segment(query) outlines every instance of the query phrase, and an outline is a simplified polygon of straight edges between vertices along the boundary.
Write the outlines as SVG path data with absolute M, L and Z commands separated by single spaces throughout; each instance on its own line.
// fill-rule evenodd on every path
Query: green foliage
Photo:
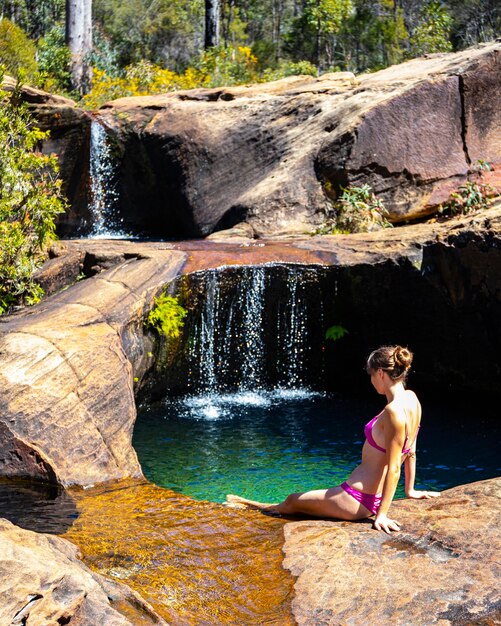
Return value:
M 393 226 L 387 219 L 387 212 L 382 201 L 377 198 L 368 185 L 364 185 L 360 187 L 352 187 L 344 188 L 340 197 L 333 204 L 334 215 L 327 220 L 314 234 L 342 234 L 373 231 Z
M 6 72 L 16 77 L 21 73 L 28 79 L 33 79 L 37 70 L 36 53 L 36 49 L 35 45 L 19 27 L 6 18 L 0 19 L 0 65 L 4 66 Z
M 262 80 L 269 81 L 276 80 L 295 75 L 306 75 L 317 76 L 318 72 L 316 66 L 308 61 L 300 61 L 296 62 L 286 61 L 281 61 L 276 69 L 268 69 L 264 71 L 261 77 Z
M 180 337 L 181 332 L 187 312 L 179 303 L 177 297 L 169 296 L 165 292 L 158 297 L 154 299 L 154 306 L 147 318 L 148 324 L 157 330 L 159 334 L 163 335 L 168 338 L 176 339 Z
M 18 303 L 33 304 L 40 300 L 43 290 L 33 279 L 33 273 L 45 258 L 45 249 L 55 237 L 55 217 L 64 210 L 65 204 L 61 195 L 61 182 L 57 177 L 57 158 L 36 152 L 39 142 L 48 137 L 48 132 L 43 132 L 36 128 L 26 106 L 20 102 L 20 84 L 11 94 L 0 89 L 1 104 L 0 109 L 0 314 L 8 311 L 10 307 Z M 0 82 L 4 74 L 0 70 Z
M 411 55 L 416 56 L 430 53 L 441 52 L 448 52 L 452 50 L 452 45 L 449 38 L 453 23 L 453 19 L 443 4 L 440 1 L 432 0 L 423 7 L 420 22 L 418 26 L 415 30 L 410 40 L 411 48 Z
M 205 51 L 196 65 L 197 70 L 205 77 L 206 86 L 215 87 L 229 85 L 249 83 L 258 80 L 257 65 L 257 59 L 252 53 L 251 48 L 243 46 L 231 47 L 220 46 Z
M 452 216 L 461 215 L 465 215 L 480 210 L 488 208 L 489 204 L 489 200 L 494 194 L 494 188 L 479 181 L 468 181 L 463 184 L 454 192 L 450 196 L 449 200 L 440 207 L 440 212 L 448 214 Z
M 71 75 L 69 70 L 71 58 L 71 54 L 69 49 L 65 42 L 65 36 L 63 27 L 56 25 L 39 41 L 38 48 L 38 62 L 40 74 L 39 81 L 43 88 L 49 91 L 62 91 L 68 94 L 71 90 Z
M 91 62 L 95 70 L 96 92 L 86 100 L 86 106 L 98 106 L 107 100 L 125 95 L 139 95 L 202 86 L 220 86 L 275 79 L 299 73 L 313 74 L 312 65 L 322 72 L 332 68 L 357 72 L 378 70 L 416 55 L 459 49 L 496 38 L 501 31 L 501 4 L 496 0 L 320 0 L 221 0 L 221 46 L 204 52 L 204 1 L 198 0 L 93 0 L 93 31 L 94 49 Z M 37 56 L 42 74 L 41 85 L 47 90 L 68 92 L 67 53 L 63 40 L 65 0 L 0 0 L 0 13 L 4 30 L 9 20 L 17 31 L 0 38 L 0 57 L 15 76 L 20 67 L 29 77 L 35 77 L 36 68 L 33 44 L 37 46 Z M 142 81 L 139 72 L 144 65 L 155 70 L 148 72 Z M 23 31 L 33 40 L 27 41 Z
M 344 337 L 348 333 L 347 329 L 339 325 L 333 325 L 327 329 L 325 334 L 325 338 L 329 340 L 336 341 Z

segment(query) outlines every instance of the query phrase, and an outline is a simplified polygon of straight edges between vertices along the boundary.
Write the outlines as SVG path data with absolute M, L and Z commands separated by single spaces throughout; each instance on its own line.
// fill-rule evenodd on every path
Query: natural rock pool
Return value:
M 384 402 L 374 394 L 374 398 L 312 392 L 304 389 L 279 389 L 272 391 L 246 391 L 222 394 L 208 394 L 170 399 L 139 410 L 133 442 L 146 477 L 154 483 L 200 500 L 223 501 L 228 492 L 263 501 L 279 501 L 288 493 L 332 486 L 343 481 L 360 459 L 364 424 L 384 407 Z M 418 488 L 440 490 L 500 475 L 501 466 L 492 441 L 500 438 L 501 430 L 494 405 L 479 408 L 468 401 L 429 397 L 422 400 L 423 410 L 422 428 L 418 441 Z M 403 497 L 403 475 L 396 497 Z

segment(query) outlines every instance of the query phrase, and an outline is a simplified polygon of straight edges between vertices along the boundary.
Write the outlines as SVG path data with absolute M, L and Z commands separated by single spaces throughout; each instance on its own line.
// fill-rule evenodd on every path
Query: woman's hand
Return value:
M 406 494 L 407 498 L 416 499 L 429 499 L 440 496 L 442 492 L 428 491 L 423 491 L 411 489 Z
M 386 514 L 382 513 L 380 514 L 378 513 L 374 521 L 373 527 L 377 530 L 382 530 L 389 534 L 393 531 L 400 531 L 400 524 L 398 521 L 388 518 Z

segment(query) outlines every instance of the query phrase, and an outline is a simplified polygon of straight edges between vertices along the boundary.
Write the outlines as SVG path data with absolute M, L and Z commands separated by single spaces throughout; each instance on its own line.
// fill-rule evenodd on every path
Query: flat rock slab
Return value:
M 21 529 L 4 519 L 0 519 L 0 622 L 4 626 L 57 626 L 70 623 L 76 626 L 168 626 L 166 622 L 135 592 L 118 582 L 109 580 L 92 571 L 79 560 L 77 547 L 64 539 Z
M 358 523 L 319 521 L 304 521 L 287 524 L 285 528 L 285 566 L 296 578 L 293 612 L 299 626 L 360 626 L 370 624 L 385 626 L 448 625 L 492 625 L 501 623 L 500 563 L 501 543 L 501 477 L 446 490 L 438 500 L 393 502 L 390 515 L 402 523 L 402 532 L 389 535 L 373 530 L 370 521 Z

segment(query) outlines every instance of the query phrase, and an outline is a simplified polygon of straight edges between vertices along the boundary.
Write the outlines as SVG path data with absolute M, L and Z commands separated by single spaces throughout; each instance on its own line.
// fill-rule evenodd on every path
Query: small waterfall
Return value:
M 320 319 L 311 319 L 311 307 L 308 302 L 311 295 L 310 285 L 315 283 L 316 275 L 314 271 L 308 270 L 299 271 L 295 268 L 287 267 L 287 298 L 285 305 L 277 319 L 277 334 L 279 343 L 280 382 L 287 387 L 295 387 L 307 385 L 309 377 L 308 366 L 314 346 L 311 340 L 311 325 L 319 325 L 323 329 L 323 313 L 322 298 L 318 302 L 320 309 Z
M 116 169 L 105 128 L 94 118 L 91 123 L 90 140 L 90 162 L 89 166 L 91 199 L 89 205 L 89 210 L 92 220 L 92 226 L 89 236 L 95 238 L 122 238 L 127 236 L 123 229 L 123 221 L 120 217 L 118 205 L 119 197 L 116 182 Z
M 222 394 L 229 391 L 254 392 L 277 386 L 281 388 L 296 389 L 318 383 L 319 364 L 322 358 L 323 320 L 322 301 L 317 270 L 285 265 L 270 265 L 258 267 L 229 268 L 201 273 L 198 279 L 203 300 L 199 313 L 192 322 L 189 357 L 190 387 L 196 393 Z
M 242 387 L 255 389 L 263 387 L 265 366 L 265 351 L 263 327 L 263 319 L 265 300 L 265 268 L 245 268 L 246 280 L 242 281 L 237 306 L 243 308 L 242 323 L 241 351 L 242 367 Z

